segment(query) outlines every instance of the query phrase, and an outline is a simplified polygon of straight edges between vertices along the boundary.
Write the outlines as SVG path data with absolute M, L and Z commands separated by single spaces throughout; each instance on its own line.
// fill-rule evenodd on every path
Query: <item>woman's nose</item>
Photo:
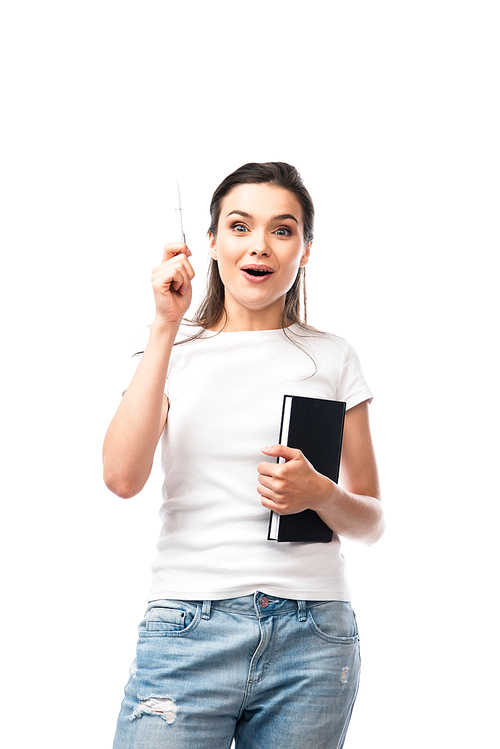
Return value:
M 269 249 L 267 243 L 266 238 L 264 233 L 260 234 L 255 233 L 253 246 L 250 254 L 254 255 L 258 255 L 269 256 Z
M 269 251 L 265 248 L 261 249 L 253 248 L 255 249 L 251 250 L 250 254 L 254 256 L 269 256 Z

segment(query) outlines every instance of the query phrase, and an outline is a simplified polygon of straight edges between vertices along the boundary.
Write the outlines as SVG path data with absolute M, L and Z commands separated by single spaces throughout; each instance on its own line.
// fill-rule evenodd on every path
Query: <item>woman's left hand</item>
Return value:
M 323 502 L 333 496 L 336 486 L 330 479 L 316 471 L 300 450 L 281 445 L 262 448 L 263 453 L 269 456 L 285 458 L 286 463 L 276 463 L 262 462 L 257 466 L 259 483 L 257 489 L 261 497 L 261 502 L 263 506 L 282 515 L 301 512 L 305 509 L 315 509 Z

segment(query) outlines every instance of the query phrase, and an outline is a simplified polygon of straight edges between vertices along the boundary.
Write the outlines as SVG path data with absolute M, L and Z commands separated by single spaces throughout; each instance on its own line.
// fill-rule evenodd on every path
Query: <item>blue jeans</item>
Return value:
M 251 596 L 213 601 L 186 601 L 160 600 L 151 602 L 140 625 L 136 660 L 132 666 L 117 726 L 114 749 L 229 749 L 234 737 L 236 749 L 305 749 L 337 749 L 343 746 L 358 687 L 360 667 L 359 642 L 356 621 L 350 603 L 341 601 L 294 601 L 257 592 Z

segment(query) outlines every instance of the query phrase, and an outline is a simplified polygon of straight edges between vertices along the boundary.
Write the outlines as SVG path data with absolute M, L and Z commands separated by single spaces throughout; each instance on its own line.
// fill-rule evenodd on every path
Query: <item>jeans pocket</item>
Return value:
M 191 632 L 197 625 L 201 617 L 201 608 L 195 604 L 182 601 L 159 600 L 151 603 L 148 607 L 145 618 L 140 627 L 139 634 L 143 636 L 182 636 Z
M 326 601 L 311 606 L 308 611 L 308 622 L 311 629 L 317 636 L 326 641 L 341 644 L 352 644 L 358 642 L 359 637 L 355 615 L 349 601 Z

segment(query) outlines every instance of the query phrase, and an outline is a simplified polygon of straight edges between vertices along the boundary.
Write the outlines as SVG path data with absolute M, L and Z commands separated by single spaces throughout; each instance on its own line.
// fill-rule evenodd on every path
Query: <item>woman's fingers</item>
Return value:
M 172 288 L 182 294 L 186 292 L 190 282 L 189 275 L 184 268 L 176 269 L 172 278 Z
M 183 254 L 188 257 L 192 255 L 191 251 L 189 249 L 185 243 L 170 243 L 165 245 L 162 262 L 164 262 L 179 254 Z
M 163 261 L 161 265 L 154 269 L 153 274 L 153 283 L 162 285 L 168 289 L 172 286 L 176 291 L 183 290 L 187 287 L 195 274 L 186 254 L 182 253 L 172 253 L 166 248 L 164 255 L 168 258 Z
M 192 254 L 185 243 L 173 243 L 165 245 L 162 263 L 152 272 L 152 282 L 157 314 L 166 320 L 174 321 L 181 319 L 187 310 L 191 299 L 191 293 L 187 293 L 191 288 L 191 281 L 195 274 L 188 257 Z M 185 297 L 186 301 L 181 301 Z

